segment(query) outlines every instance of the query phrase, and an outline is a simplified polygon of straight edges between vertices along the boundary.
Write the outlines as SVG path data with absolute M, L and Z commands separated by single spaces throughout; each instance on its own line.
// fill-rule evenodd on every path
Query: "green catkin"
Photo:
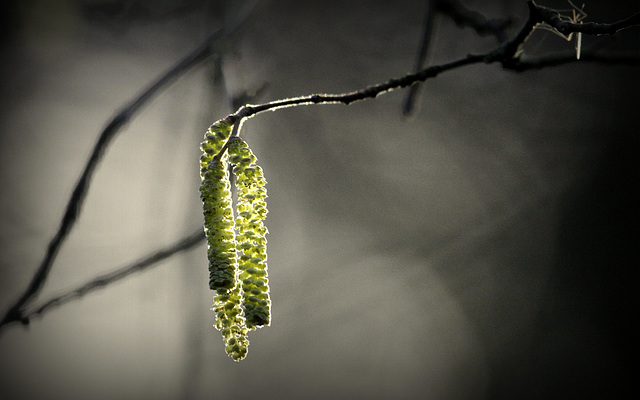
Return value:
M 266 238 L 267 230 L 263 222 L 267 215 L 265 181 L 262 168 L 256 165 L 256 158 L 243 140 L 239 138 L 233 138 L 228 147 L 230 162 L 235 165 L 232 171 L 236 177 L 237 193 L 237 198 L 235 226 L 237 233 L 236 241 L 238 249 L 243 252 L 238 261 L 239 271 L 239 277 L 244 298 L 243 306 L 247 329 L 253 329 L 270 325 L 270 302 L 267 272 Z
M 208 254 L 210 278 L 209 286 L 212 290 L 223 289 L 233 289 L 236 284 L 237 276 L 237 255 L 230 187 L 228 164 L 228 154 L 224 153 L 220 159 L 215 159 L 229 136 L 232 125 L 222 119 L 210 127 L 201 146 L 203 153 L 201 157 L 201 182 L 200 191 L 203 204 L 204 228 L 208 244 Z
M 209 285 L 216 292 L 212 309 L 216 315 L 216 321 L 214 325 L 221 333 L 225 342 L 225 350 L 236 362 L 246 357 L 248 345 L 247 330 L 243 308 L 243 293 L 239 275 L 235 228 L 231 200 L 228 154 L 223 154 L 219 159 L 215 159 L 230 135 L 233 122 L 222 119 L 211 126 L 205 136 L 205 141 L 200 145 L 203 152 L 200 161 L 201 186 L 200 191 L 203 204 L 204 228 L 207 240 L 210 278 Z
M 243 140 L 237 137 L 230 139 L 227 152 L 220 154 L 230 135 L 235 121 L 229 118 L 214 123 L 209 129 L 201 146 L 203 153 L 200 159 L 200 173 L 202 181 L 200 189 L 203 206 L 205 232 L 207 237 L 210 280 L 210 288 L 216 292 L 212 309 L 217 317 L 214 325 L 222 334 L 227 354 L 237 361 L 246 357 L 248 345 L 247 331 L 270 324 L 270 303 L 267 273 L 266 237 L 267 230 L 263 222 L 267 215 L 265 181 L 262 169 L 256 163 L 256 158 Z M 234 220 L 230 187 L 229 165 L 234 166 L 233 172 L 236 177 L 237 193 L 236 216 Z
M 220 161 L 213 161 L 206 167 L 200 191 L 203 203 L 204 223 L 208 246 L 209 271 L 210 275 L 209 285 L 212 290 L 223 289 L 233 289 L 236 284 L 237 266 L 237 260 L 234 229 L 228 168 L 225 154 Z

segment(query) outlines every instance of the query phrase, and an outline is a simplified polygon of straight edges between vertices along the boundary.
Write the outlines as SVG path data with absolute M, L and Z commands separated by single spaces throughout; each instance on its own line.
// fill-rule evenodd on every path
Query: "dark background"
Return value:
M 10 325 L 0 335 L 0 399 L 246 399 L 258 396 L 267 399 L 448 399 L 637 398 L 638 363 L 638 180 L 640 75 L 635 67 L 574 64 L 517 74 L 494 65 L 477 65 L 452 71 L 426 83 L 413 117 L 401 116 L 402 90 L 350 106 L 324 105 L 286 109 L 257 116 L 245 123 L 243 132 L 263 166 L 269 185 L 269 259 L 273 313 L 272 326 L 250 334 L 249 357 L 237 364 L 225 355 L 221 336 L 213 327 L 204 245 L 48 313 L 25 328 Z M 202 221 L 198 190 L 198 146 L 208 125 L 232 111 L 230 97 L 264 87 L 252 103 L 316 93 L 343 93 L 403 75 L 412 69 L 420 35 L 425 1 L 274 1 L 259 1 L 243 24 L 217 46 L 217 55 L 187 74 L 145 107 L 114 142 L 96 173 L 80 221 L 60 253 L 40 299 L 68 290 L 99 274 L 108 272 L 191 233 Z M 58 225 L 68 198 L 98 134 L 113 113 L 227 19 L 237 2 L 198 1 L 3 1 L 0 148 L 0 301 L 4 311 L 24 290 Z M 438 64 L 492 49 L 496 42 L 439 17 L 429 63 Z M 511 36 L 527 17 L 525 1 L 464 1 L 465 5 L 490 17 L 516 16 Z M 586 4 L 587 21 L 613 22 L 638 11 L 638 2 L 591 1 Z M 524 50 L 531 55 L 572 50 L 574 45 L 546 31 L 535 32 Z M 622 31 L 605 49 L 637 54 L 640 40 L 638 28 Z M 547 1 L 544 5 L 570 9 L 564 1 Z M 585 47 L 599 39 L 584 37 Z

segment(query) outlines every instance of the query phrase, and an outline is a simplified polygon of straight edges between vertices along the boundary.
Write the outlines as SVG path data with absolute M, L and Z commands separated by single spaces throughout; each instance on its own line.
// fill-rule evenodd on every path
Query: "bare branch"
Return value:
M 533 1 L 529 1 L 530 11 L 536 21 L 541 23 L 544 22 L 561 33 L 567 35 L 573 32 L 578 32 L 590 35 L 614 35 L 621 30 L 640 25 L 640 12 L 617 22 L 611 23 L 598 23 L 594 22 L 582 23 L 574 23 L 563 19 L 560 13 L 556 10 L 536 5 Z
M 441 2 L 443 0 L 427 0 L 424 18 L 422 28 L 422 34 L 418 54 L 415 61 L 414 72 L 417 72 L 424 68 L 424 64 L 428 51 L 431 39 L 435 16 L 435 12 L 436 4 Z M 411 112 L 413 107 L 414 99 L 417 95 L 418 85 L 413 85 L 408 90 L 405 96 L 402 106 L 402 113 L 408 116 Z
M 28 320 L 33 317 L 40 316 L 51 309 L 83 296 L 88 293 L 106 286 L 122 279 L 134 273 L 149 269 L 164 260 L 180 252 L 188 250 L 203 242 L 205 238 L 202 227 L 197 230 L 189 236 L 183 238 L 175 243 L 154 252 L 129 265 L 122 267 L 111 272 L 97 277 L 65 293 L 44 301 L 41 305 L 37 306 L 31 311 L 24 313 L 23 318 Z
M 257 105 L 246 105 L 227 117 L 237 124 L 236 130 L 243 120 L 265 111 L 271 111 L 281 108 L 303 105 L 320 104 L 334 104 L 341 103 L 347 105 L 353 102 L 376 97 L 383 93 L 402 88 L 433 78 L 444 72 L 472 64 L 500 62 L 505 69 L 520 71 L 571 62 L 564 57 L 550 57 L 524 62 L 520 60 L 522 46 L 538 24 L 543 22 L 555 15 L 560 15 L 557 11 L 536 5 L 533 1 L 528 1 L 529 13 L 528 19 L 513 39 L 505 42 L 495 49 L 487 53 L 478 55 L 470 54 L 465 58 L 444 64 L 429 67 L 418 72 L 394 79 L 353 92 L 341 94 L 318 94 L 275 101 Z M 569 24 L 570 29 L 574 27 L 584 33 L 597 35 L 604 34 L 614 34 L 620 30 L 633 26 L 640 25 L 640 13 L 618 22 L 611 24 L 592 23 L 586 24 Z M 616 58 L 587 54 L 586 61 L 615 62 Z M 627 57 L 623 57 L 616 60 L 625 63 L 634 62 Z M 589 25 L 588 29 L 583 29 L 585 25 Z
M 502 47 L 495 50 L 488 58 L 501 62 L 506 69 L 523 70 L 517 67 L 521 63 L 519 59 L 524 44 L 528 38 L 535 29 L 537 25 L 544 23 L 564 34 L 575 32 L 581 32 L 590 35 L 613 35 L 620 30 L 640 25 L 640 12 L 620 21 L 610 24 L 597 23 L 593 22 L 587 23 L 573 23 L 563 20 L 559 12 L 555 10 L 536 5 L 534 1 L 530 0 L 527 3 L 529 10 L 529 17 L 515 38 L 505 43 Z
M 271 111 L 276 109 L 302 105 L 321 104 L 336 104 L 340 103 L 348 105 L 354 102 L 377 97 L 380 94 L 400 88 L 406 87 L 436 76 L 443 72 L 464 66 L 477 63 L 486 62 L 487 55 L 470 55 L 465 58 L 445 64 L 429 67 L 417 73 L 404 76 L 404 77 L 391 79 L 384 83 L 371 86 L 357 91 L 341 94 L 316 94 L 302 97 L 280 100 L 258 105 L 247 105 L 241 108 L 235 113 L 228 117 L 237 119 L 248 118 L 265 111 Z

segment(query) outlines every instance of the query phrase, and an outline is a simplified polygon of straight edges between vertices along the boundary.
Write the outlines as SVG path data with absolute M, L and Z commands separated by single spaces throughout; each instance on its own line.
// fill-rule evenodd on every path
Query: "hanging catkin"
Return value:
M 243 305 L 247 328 L 252 329 L 270 324 L 270 307 L 269 288 L 267 274 L 266 236 L 267 230 L 263 222 L 267 215 L 265 180 L 261 166 L 256 165 L 256 158 L 245 142 L 239 138 L 233 138 L 229 145 L 230 164 L 234 165 L 233 172 L 236 177 L 237 195 L 236 215 L 235 226 L 238 233 L 236 239 L 238 248 L 242 253 L 239 258 L 240 279 L 244 298 Z
M 232 124 L 222 119 L 210 127 L 201 146 L 203 153 L 200 160 L 201 187 L 200 191 L 203 204 L 204 226 L 208 246 L 209 274 L 209 287 L 216 292 L 212 309 L 216 314 L 215 327 L 222 333 L 227 354 L 238 362 L 246 356 L 248 344 L 247 329 L 242 308 L 243 298 L 240 284 L 238 280 L 238 264 L 234 221 L 230 188 L 228 155 L 225 151 L 219 158 L 219 154 L 230 134 Z

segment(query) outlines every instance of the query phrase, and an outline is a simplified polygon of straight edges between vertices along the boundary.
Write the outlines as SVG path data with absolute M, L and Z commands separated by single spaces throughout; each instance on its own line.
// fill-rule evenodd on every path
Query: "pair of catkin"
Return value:
M 203 204 L 204 228 L 207 240 L 210 278 L 209 287 L 216 292 L 212 309 L 216 314 L 215 327 L 222 333 L 227 354 L 237 362 L 246 357 L 248 344 L 247 331 L 270 324 L 270 303 L 267 273 L 266 236 L 267 230 L 263 222 L 267 215 L 265 181 L 262 169 L 256 163 L 256 159 L 246 143 L 238 137 L 229 138 L 234 123 L 228 119 L 223 119 L 213 124 L 209 129 L 201 146 L 203 153 L 200 160 L 201 187 L 200 191 Z M 236 178 L 237 196 L 235 221 L 233 211 L 229 167 Z M 220 153 L 228 140 L 227 150 Z

